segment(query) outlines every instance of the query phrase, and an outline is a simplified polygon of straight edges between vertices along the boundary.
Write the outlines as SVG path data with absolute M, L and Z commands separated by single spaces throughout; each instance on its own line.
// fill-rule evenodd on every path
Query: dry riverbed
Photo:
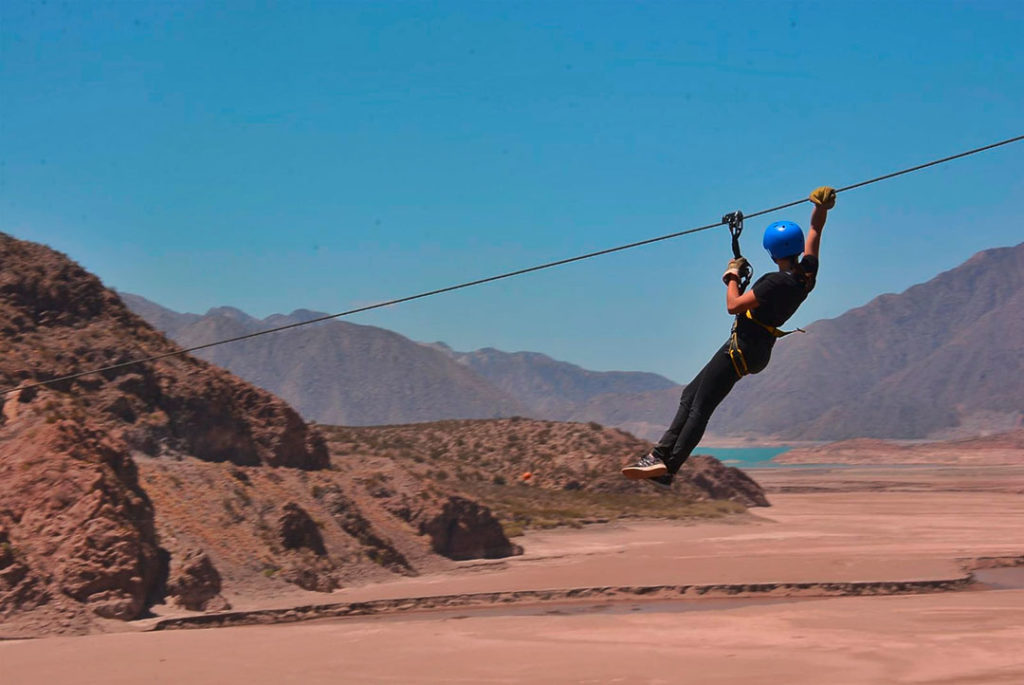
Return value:
M 0 642 L 2 683 L 252 683 L 610 683 L 935 683 L 1024 683 L 1024 572 L 1015 565 L 1024 553 L 1024 500 L 1020 470 L 989 471 L 977 468 L 961 472 L 914 470 L 775 471 L 755 474 L 768 487 L 774 507 L 717 522 L 629 522 L 532 533 L 517 539 L 527 550 L 521 557 L 491 562 L 464 562 L 454 572 L 349 588 L 318 598 L 318 602 L 348 604 L 432 597 L 468 597 L 492 592 L 496 601 L 474 605 L 434 603 L 435 609 L 277 625 L 96 635 L 86 637 Z M 829 596 L 827 588 L 869 583 L 893 586 L 961 579 L 978 567 L 976 581 L 964 589 L 891 595 Z M 719 592 L 558 595 L 559 589 L 726 587 Z M 514 593 L 550 593 L 551 600 L 504 601 L 501 597 Z M 231 598 L 239 609 L 266 609 L 266 603 Z M 727 587 L 761 588 L 735 596 Z M 159 618 L 135 628 L 157 628 Z

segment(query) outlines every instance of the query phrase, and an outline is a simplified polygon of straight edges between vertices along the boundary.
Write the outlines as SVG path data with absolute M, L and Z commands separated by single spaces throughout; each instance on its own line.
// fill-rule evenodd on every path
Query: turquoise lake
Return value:
M 766 467 L 775 468 L 790 466 L 771 462 L 772 458 L 792 448 L 786 446 L 778 447 L 723 448 L 698 446 L 692 454 L 703 454 L 713 456 L 729 466 L 736 466 L 742 468 Z

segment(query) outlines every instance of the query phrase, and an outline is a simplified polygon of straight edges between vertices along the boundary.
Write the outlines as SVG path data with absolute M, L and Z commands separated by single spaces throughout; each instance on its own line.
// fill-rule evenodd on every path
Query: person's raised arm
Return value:
M 836 200 L 836 192 L 832 187 L 823 186 L 814 190 L 810 195 L 810 199 L 815 205 L 810 221 L 810 227 L 805 240 L 804 255 L 818 258 L 819 254 L 821 237 L 827 218 L 828 211 L 834 207 Z

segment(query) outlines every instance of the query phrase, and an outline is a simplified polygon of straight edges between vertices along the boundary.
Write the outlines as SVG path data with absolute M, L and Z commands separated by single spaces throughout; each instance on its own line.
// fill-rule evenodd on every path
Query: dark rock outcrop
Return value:
M 167 594 L 175 604 L 187 609 L 197 611 L 222 611 L 230 608 L 230 604 L 220 594 L 222 587 L 221 576 L 206 553 L 201 550 L 190 550 L 181 560 L 172 560 L 169 580 L 167 586 Z
M 330 592 L 339 587 L 335 564 L 327 555 L 327 550 L 319 527 L 306 510 L 293 502 L 283 506 L 278 522 L 278 539 L 283 548 L 293 552 L 278 576 L 282 579 L 310 591 Z
M 509 541 L 500 524 L 488 507 L 467 498 L 453 495 L 446 498 L 429 512 L 421 512 L 419 516 L 419 530 L 430 537 L 433 551 L 454 560 L 463 560 L 481 558 L 493 559 L 522 554 L 522 548 Z
M 318 556 L 324 556 L 326 552 L 323 539 L 317 525 L 306 511 L 295 503 L 287 503 L 283 508 L 278 523 L 280 541 L 285 549 L 308 549 Z
M 291 562 L 280 572 L 279 577 L 283 580 L 310 591 L 319 592 L 331 592 L 339 587 L 339 582 L 336 575 L 334 566 L 326 559 L 319 557 L 308 559 L 301 558 Z
M 489 507 L 461 494 L 446 491 L 435 481 L 419 477 L 406 470 L 399 469 L 386 474 L 378 471 L 369 477 L 356 479 L 368 495 L 376 500 L 384 511 L 406 523 L 429 540 L 432 551 L 453 560 L 464 560 L 478 558 L 498 558 L 521 554 L 522 548 L 510 542 L 501 525 Z
M 38 606 L 48 598 L 38 579 L 31 572 L 26 563 L 23 552 L 12 544 L 7 530 L 0 526 L 0 618 L 4 618 L 17 610 L 25 610 Z
M 720 461 L 713 457 L 705 455 L 696 455 L 688 459 L 678 475 L 705 492 L 713 499 L 734 501 L 749 507 L 758 506 L 766 507 L 770 505 L 762 487 L 754 480 L 740 469 L 723 465 Z
M 72 611 L 87 609 L 104 618 L 131 619 L 140 615 L 156 581 L 162 576 L 162 564 L 156 541 L 152 505 L 139 485 L 135 465 L 124 445 L 98 431 L 69 420 L 37 424 L 23 420 L 4 427 L 5 440 L 0 441 L 0 527 L 5 531 L 0 556 L 0 615 L 10 615 L 52 600 Z

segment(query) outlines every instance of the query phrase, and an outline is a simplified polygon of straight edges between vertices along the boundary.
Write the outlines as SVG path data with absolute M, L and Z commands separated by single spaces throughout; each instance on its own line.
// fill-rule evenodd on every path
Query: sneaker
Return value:
M 664 489 L 671 489 L 672 484 L 674 479 L 674 475 L 670 473 L 667 473 L 661 476 L 648 478 L 648 481 Z
M 622 468 L 622 474 L 628 479 L 634 480 L 654 478 L 667 475 L 667 468 L 664 462 L 658 457 L 651 452 L 635 462 Z

